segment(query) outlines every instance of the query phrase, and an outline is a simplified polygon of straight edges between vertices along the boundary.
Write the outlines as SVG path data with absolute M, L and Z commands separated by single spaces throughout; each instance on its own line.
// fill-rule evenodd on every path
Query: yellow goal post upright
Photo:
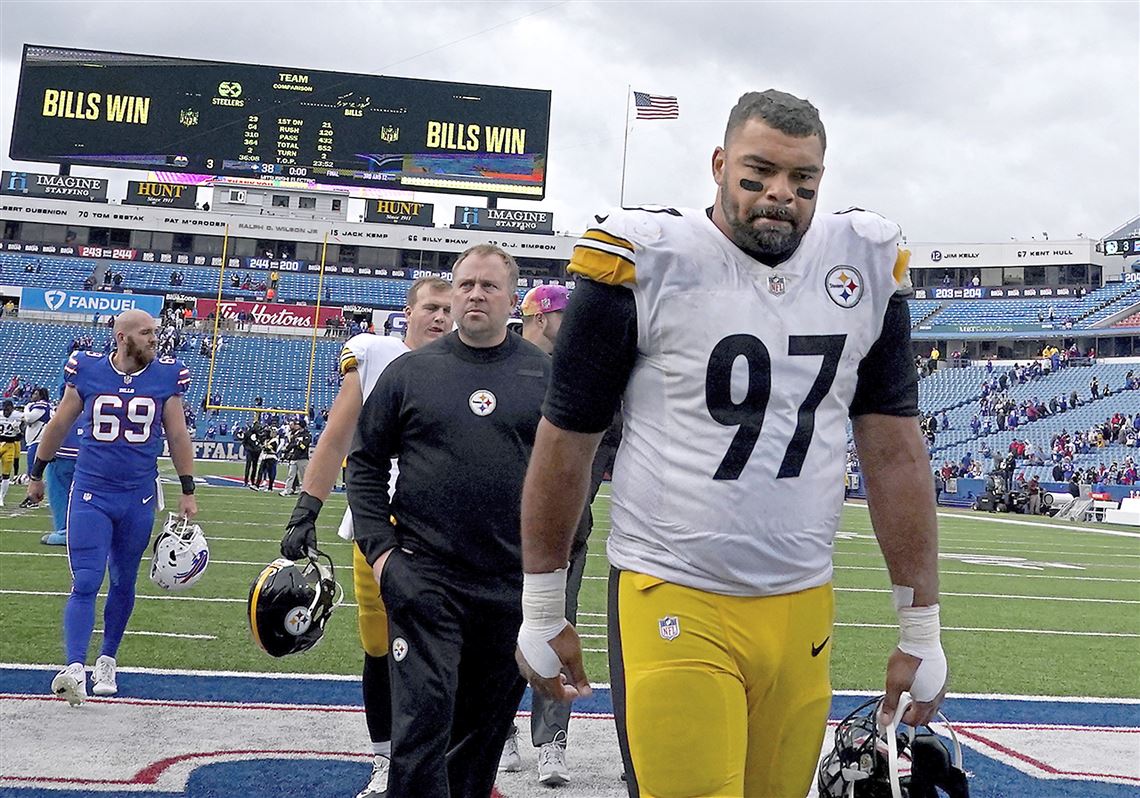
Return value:
M 312 404 L 314 369 L 320 317 L 328 240 L 328 231 L 324 236 L 319 270 L 316 303 L 313 311 L 312 330 L 304 407 L 297 409 L 216 404 L 212 403 L 214 378 L 216 367 L 217 349 L 216 345 L 222 314 L 222 298 L 228 251 L 229 224 L 226 224 L 223 233 L 223 245 L 214 313 L 213 331 L 210 348 L 205 411 L 226 410 L 283 415 L 300 415 L 307 418 L 309 408 Z

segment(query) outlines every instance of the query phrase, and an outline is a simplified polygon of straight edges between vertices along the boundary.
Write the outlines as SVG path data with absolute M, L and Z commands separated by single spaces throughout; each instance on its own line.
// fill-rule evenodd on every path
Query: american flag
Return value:
M 633 93 L 635 102 L 637 119 L 677 119 L 679 114 L 679 107 L 676 97 L 655 95 L 634 91 Z

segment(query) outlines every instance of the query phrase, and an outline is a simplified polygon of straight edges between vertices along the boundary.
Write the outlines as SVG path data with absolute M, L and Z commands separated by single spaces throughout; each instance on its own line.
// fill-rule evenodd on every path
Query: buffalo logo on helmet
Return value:
M 331 558 L 318 551 L 316 556 L 299 562 L 280 558 L 266 566 L 252 583 L 247 603 L 247 613 L 254 642 L 270 656 L 280 657 L 308 650 L 320 642 L 327 622 L 343 597 L 343 590 L 336 581 Z
M 167 591 L 180 591 L 190 588 L 198 582 L 206 571 L 209 561 L 209 550 L 207 542 L 200 526 L 192 523 L 186 518 L 170 513 L 161 533 L 157 536 L 152 546 L 150 578 L 153 583 Z

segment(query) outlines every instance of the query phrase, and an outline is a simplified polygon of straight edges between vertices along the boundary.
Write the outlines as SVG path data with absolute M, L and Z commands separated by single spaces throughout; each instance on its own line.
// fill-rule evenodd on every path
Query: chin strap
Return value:
M 901 719 L 905 712 L 913 702 L 912 696 L 906 692 L 902 692 L 896 711 L 887 727 L 879 726 L 883 730 L 886 737 L 888 752 L 888 771 L 892 795 L 892 798 L 905 798 L 901 793 L 897 739 L 897 733 L 901 723 Z M 914 735 L 914 728 L 907 726 L 908 744 L 913 743 Z M 876 722 L 878 726 L 878 707 L 875 714 Z

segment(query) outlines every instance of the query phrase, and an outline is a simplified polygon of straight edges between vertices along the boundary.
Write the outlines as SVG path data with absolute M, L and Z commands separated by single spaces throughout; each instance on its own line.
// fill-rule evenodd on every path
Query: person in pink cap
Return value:
M 541 285 L 533 288 L 524 296 L 521 305 L 521 312 L 523 316 L 523 337 L 551 355 L 561 324 L 563 312 L 568 303 L 569 291 L 564 285 Z

